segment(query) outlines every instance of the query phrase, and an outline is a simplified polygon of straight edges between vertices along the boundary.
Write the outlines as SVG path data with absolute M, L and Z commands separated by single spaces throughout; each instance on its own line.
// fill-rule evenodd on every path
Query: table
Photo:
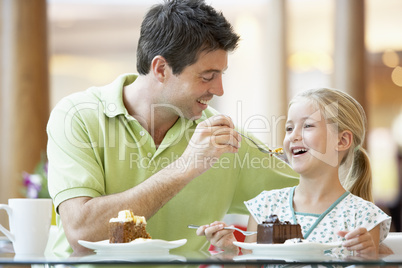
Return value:
M 162 256 L 146 256 L 142 257 L 134 256 L 102 256 L 97 254 L 93 254 L 84 256 L 75 256 L 66 258 L 44 257 L 19 257 L 12 254 L 0 254 L 0 267 L 3 265 L 22 265 L 45 264 L 50 267 L 60 264 L 70 265 L 91 264 L 98 264 L 115 266 L 124 265 L 159 265 L 178 265 L 182 266 L 186 265 L 247 265 L 249 266 L 254 265 L 258 266 L 265 265 L 284 265 L 288 266 L 297 265 L 312 265 L 337 266 L 348 266 L 352 265 L 365 266 L 402 266 L 402 256 L 394 255 L 372 260 L 356 258 L 344 259 L 337 259 L 303 258 L 301 261 L 296 258 L 282 259 L 277 259 L 268 257 L 264 258 L 252 258 L 251 254 L 234 256 L 219 254 L 215 254 L 211 255 L 207 253 L 197 252 L 171 252 L 170 254 Z
M 334 258 L 321 254 L 310 255 L 306 254 L 294 256 L 290 254 L 282 256 L 274 255 L 257 255 L 252 253 L 244 254 L 240 253 L 236 255 L 222 252 L 196 252 L 187 250 L 185 246 L 163 252 L 156 252 L 133 254 L 97 254 L 91 251 L 81 255 L 75 255 L 59 257 L 55 256 L 16 256 L 13 252 L 11 245 L 3 245 L 0 249 L 0 267 L 12 265 L 30 265 L 43 264 L 47 267 L 54 267 L 60 264 L 71 266 L 84 264 L 99 265 L 110 267 L 145 265 L 152 266 L 160 266 L 165 265 L 172 266 L 187 266 L 192 265 L 197 267 L 208 265 L 213 265 L 256 266 L 269 265 L 294 266 L 299 265 L 306 266 L 311 265 L 334 266 L 343 267 L 352 265 L 365 266 L 402 266 L 402 254 L 394 254 L 372 259 L 358 257 Z

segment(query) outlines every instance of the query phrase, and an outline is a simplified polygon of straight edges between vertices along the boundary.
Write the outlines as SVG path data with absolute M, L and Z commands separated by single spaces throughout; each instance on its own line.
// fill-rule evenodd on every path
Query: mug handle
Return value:
M 13 243 L 15 240 L 15 238 L 13 234 L 3 226 L 0 223 L 0 232 L 1 232 L 6 235 L 6 237 L 12 241 Z M 0 209 L 4 209 L 7 213 L 10 219 L 12 215 L 12 210 L 10 206 L 4 204 L 0 204 Z

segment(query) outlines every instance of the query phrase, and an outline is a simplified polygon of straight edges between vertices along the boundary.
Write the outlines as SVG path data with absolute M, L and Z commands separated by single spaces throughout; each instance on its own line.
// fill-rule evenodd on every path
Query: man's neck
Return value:
M 147 130 L 153 138 L 154 142 L 157 147 L 161 144 L 168 130 L 174 125 L 178 118 L 178 116 L 155 108 L 154 104 L 158 104 L 153 96 L 155 89 L 144 86 L 150 84 L 146 82 L 147 77 L 139 76 L 135 82 L 127 86 L 123 90 L 123 101 L 128 113 L 136 119 L 141 124 L 143 128 Z

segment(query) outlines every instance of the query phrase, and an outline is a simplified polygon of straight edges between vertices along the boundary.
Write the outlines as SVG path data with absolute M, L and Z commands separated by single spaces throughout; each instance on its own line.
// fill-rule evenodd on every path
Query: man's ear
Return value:
M 338 143 L 337 150 L 340 151 L 344 151 L 348 150 L 351 146 L 353 142 L 353 135 L 351 131 L 350 130 L 346 130 L 338 134 Z
M 159 82 L 163 83 L 165 80 L 168 73 L 167 73 L 170 69 L 165 58 L 159 55 L 154 57 L 151 63 L 151 71 L 153 72 L 154 76 Z

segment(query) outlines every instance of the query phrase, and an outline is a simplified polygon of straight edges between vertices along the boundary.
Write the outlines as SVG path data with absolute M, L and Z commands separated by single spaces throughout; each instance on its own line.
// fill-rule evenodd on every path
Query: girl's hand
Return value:
M 344 231 L 339 231 L 337 234 L 342 237 L 346 237 L 346 241 L 341 245 L 350 251 L 355 251 L 359 255 L 369 256 L 374 257 L 378 257 L 378 246 L 375 241 L 371 233 L 367 231 L 367 229 L 363 227 L 360 227 L 350 232 Z
M 239 248 L 232 243 L 236 241 L 234 234 L 234 230 L 230 230 L 222 229 L 227 226 L 224 222 L 217 221 L 208 225 L 204 225 L 199 227 L 196 232 L 198 236 L 205 236 L 206 238 L 212 245 L 225 251 L 229 251 L 239 253 Z

